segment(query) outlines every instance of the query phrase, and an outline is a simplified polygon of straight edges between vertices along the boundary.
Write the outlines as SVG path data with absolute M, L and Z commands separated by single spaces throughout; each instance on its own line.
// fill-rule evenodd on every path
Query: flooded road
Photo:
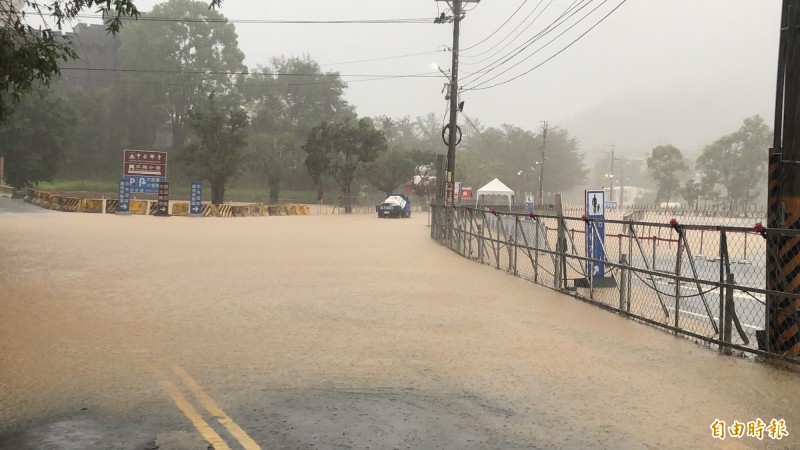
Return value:
M 243 448 L 582 449 L 797 448 L 800 429 L 800 377 L 753 363 L 717 355 L 714 351 L 459 257 L 431 241 L 423 213 L 408 220 L 382 220 L 369 216 L 324 215 L 222 219 L 27 212 L 0 198 L 0 340 L 0 449 L 206 449 Z M 731 423 L 782 418 L 790 435 L 780 440 L 744 436 L 713 439 L 710 425 L 717 419 Z

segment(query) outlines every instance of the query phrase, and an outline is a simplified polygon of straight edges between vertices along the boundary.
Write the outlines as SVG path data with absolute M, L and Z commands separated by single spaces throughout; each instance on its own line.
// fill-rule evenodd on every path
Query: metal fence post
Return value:
M 732 325 L 734 313 L 734 289 L 735 279 L 734 274 L 729 273 L 726 280 L 728 285 L 725 289 L 725 322 L 723 340 L 724 344 L 731 344 L 732 338 Z M 731 352 L 730 347 L 725 347 L 725 354 L 730 354 Z
M 482 264 L 484 263 L 484 229 L 486 225 L 486 215 L 485 211 L 481 211 L 481 218 L 482 216 L 481 224 L 477 226 L 477 231 L 478 237 L 477 241 L 478 249 L 478 255 L 479 259 Z
M 539 241 L 540 227 L 539 218 L 537 217 L 533 220 L 535 234 L 534 243 L 534 282 L 538 284 L 538 277 L 539 255 Z
M 519 216 L 515 216 L 515 227 L 513 237 L 513 244 L 510 244 L 510 246 L 513 250 L 513 272 L 516 277 L 518 275 L 517 258 L 518 250 L 517 246 L 519 229 L 520 229 Z
M 624 267 L 620 269 L 620 289 L 619 310 L 626 310 L 627 277 L 628 277 L 627 269 Z M 620 261 L 621 266 L 627 266 L 627 254 L 621 254 Z
M 680 282 L 677 278 L 674 279 L 675 285 L 675 304 L 674 325 L 676 329 L 675 333 L 677 333 L 677 329 L 679 329 L 680 309 Z M 678 229 L 678 237 L 679 237 L 677 249 L 676 262 L 675 274 L 678 278 L 681 276 L 682 250 L 682 245 L 684 237 L 682 232 Z

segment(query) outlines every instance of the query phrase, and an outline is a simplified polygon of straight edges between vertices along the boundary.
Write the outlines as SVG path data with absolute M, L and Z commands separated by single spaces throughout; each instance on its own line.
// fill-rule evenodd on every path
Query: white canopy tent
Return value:
M 486 202 L 486 197 L 497 196 L 505 197 L 508 203 L 509 209 L 510 211 L 512 208 L 514 196 L 514 191 L 509 188 L 503 183 L 499 179 L 495 178 L 484 186 L 479 189 L 478 190 L 475 196 L 477 207 L 483 197 L 485 204 Z

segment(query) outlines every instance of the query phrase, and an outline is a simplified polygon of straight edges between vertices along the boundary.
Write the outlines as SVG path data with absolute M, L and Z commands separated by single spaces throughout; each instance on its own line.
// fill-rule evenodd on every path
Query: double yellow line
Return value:
M 173 372 L 194 397 L 197 402 L 221 425 L 234 437 L 245 450 L 261 450 L 261 446 L 254 441 L 240 426 L 233 421 L 183 368 L 177 364 L 172 367 Z M 193 425 L 208 443 L 212 445 L 215 450 L 231 450 L 231 448 L 224 440 L 203 417 L 181 391 L 162 370 L 150 364 L 148 369 L 164 390 L 172 399 L 184 415 L 191 421 Z

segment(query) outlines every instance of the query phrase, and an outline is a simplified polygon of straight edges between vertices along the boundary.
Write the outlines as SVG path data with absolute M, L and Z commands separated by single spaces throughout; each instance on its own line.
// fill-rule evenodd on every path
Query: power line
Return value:
M 522 53 L 538 41 L 557 29 L 575 15 L 590 4 L 593 0 L 589 0 L 585 3 L 586 0 L 581 0 L 582 4 L 577 7 L 575 2 L 557 18 L 541 31 L 527 41 L 517 47 L 491 63 L 474 72 L 473 75 L 478 74 L 482 74 L 470 83 L 474 83 L 496 69 L 513 60 L 513 58 Z M 604 0 L 600 5 L 580 19 L 559 35 L 556 39 L 575 26 L 609 0 Z M 527 57 L 525 59 L 538 53 L 552 41 L 550 41 Z
M 122 17 L 122 21 L 141 22 L 165 22 L 188 23 L 227 23 L 250 24 L 431 24 L 431 18 L 406 18 L 384 19 L 354 19 L 332 20 L 309 20 L 253 19 L 204 18 L 188 18 L 151 16 L 141 15 L 137 18 L 129 17 Z M 108 16 L 98 15 L 76 15 L 75 18 L 86 19 L 108 19 Z
M 529 0 L 524 0 L 520 5 L 501 25 L 485 38 L 477 43 L 462 49 L 462 51 L 466 51 L 476 47 L 491 38 L 505 26 L 520 10 Z M 541 4 L 542 0 L 538 3 Z
M 359 63 L 379 61 L 385 60 L 396 59 L 423 55 L 440 53 L 440 51 L 429 51 L 425 52 L 421 52 L 399 55 L 359 60 L 348 61 L 331 63 L 319 63 L 320 66 L 342 65 Z
M 475 59 L 490 52 L 502 44 L 518 30 L 520 26 L 526 23 L 541 5 L 544 0 L 540 0 L 540 1 L 527 16 L 502 39 L 487 49 L 479 53 L 472 55 L 462 55 L 466 59 Z M 519 38 L 527 29 L 531 27 L 553 2 L 555 0 L 550 0 L 525 28 L 497 52 L 479 61 L 470 63 L 463 63 L 467 65 L 474 65 L 479 64 L 493 57 Z
M 518 75 L 507 80 L 484 87 L 478 87 L 497 78 L 503 74 L 498 74 L 498 75 L 477 85 L 473 88 L 464 89 L 466 90 L 485 90 L 508 83 L 526 75 L 536 69 L 540 67 L 560 54 L 565 51 L 599 25 L 620 8 L 628 0 L 622 0 L 619 4 L 596 23 L 563 48 L 539 64 L 528 70 Z
M 439 76 L 437 72 L 431 72 L 412 74 L 395 75 L 375 74 L 350 74 L 328 73 L 305 74 L 293 73 L 263 72 L 231 71 L 183 71 L 175 70 L 141 69 L 105 68 L 89 67 L 62 67 L 61 70 L 73 70 L 99 72 L 138 73 L 145 73 L 199 75 L 233 75 L 256 76 L 287 76 L 310 77 L 393 77 L 422 78 L 435 78 Z

